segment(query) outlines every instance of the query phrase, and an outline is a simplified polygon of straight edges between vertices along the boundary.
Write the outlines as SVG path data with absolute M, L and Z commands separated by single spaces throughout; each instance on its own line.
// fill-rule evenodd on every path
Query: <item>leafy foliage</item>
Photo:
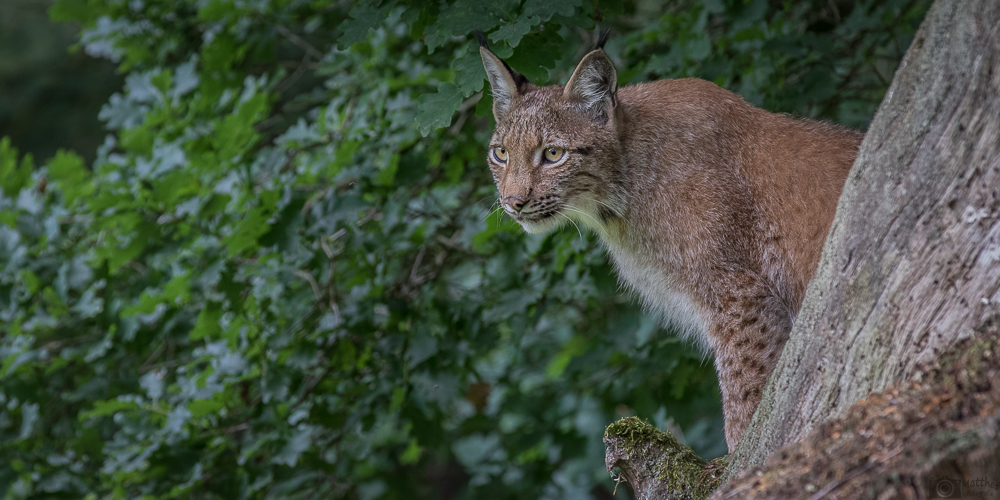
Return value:
M 606 496 L 610 485 L 603 467 L 603 427 L 620 416 L 638 415 L 681 432 L 704 457 L 724 452 L 717 390 L 710 362 L 663 331 L 622 294 L 594 236 L 570 231 L 530 237 L 490 208 L 496 191 L 481 160 L 489 132 L 489 98 L 478 98 L 484 78 L 475 44 L 464 36 L 474 28 L 485 29 L 497 53 L 536 83 L 565 81 L 599 18 L 624 33 L 608 45 L 625 81 L 694 75 L 710 78 L 774 109 L 864 126 L 876 107 L 887 79 L 926 7 L 926 2 L 868 1 L 853 6 L 822 1 L 779 4 L 733 0 L 677 3 L 664 13 L 653 3 L 617 5 L 576 0 L 427 3 L 392 0 L 335 3 L 294 0 L 251 2 L 236 0 L 115 2 L 59 0 L 51 15 L 84 23 L 83 46 L 116 61 L 126 75 L 124 87 L 100 111 L 110 134 L 90 168 L 73 152 L 62 151 L 38 168 L 7 141 L 0 143 L 0 321 L 6 334 L 0 341 L 0 456 L 0 489 L 8 498 L 580 498 Z

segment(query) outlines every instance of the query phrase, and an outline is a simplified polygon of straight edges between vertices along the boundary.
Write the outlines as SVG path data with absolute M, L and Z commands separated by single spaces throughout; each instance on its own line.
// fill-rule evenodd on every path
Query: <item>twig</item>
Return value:
M 301 270 L 296 269 L 292 271 L 295 275 L 304 279 L 308 281 L 315 295 L 317 300 L 322 300 L 322 293 L 318 284 L 315 279 L 311 274 Z
M 333 260 L 336 254 L 331 248 L 328 241 L 333 241 L 346 234 L 346 230 L 343 227 L 328 237 L 321 235 L 320 240 L 322 249 L 330 261 L 329 267 L 328 280 L 330 290 L 329 299 L 329 306 L 335 317 L 336 325 L 340 325 L 342 321 L 342 317 L 338 306 L 336 300 L 338 294 L 335 277 L 335 264 Z
M 307 53 L 303 58 L 296 69 L 295 72 L 275 87 L 275 93 L 281 94 L 299 80 L 309 68 L 310 54 Z
M 249 427 L 249 423 L 242 423 L 222 429 L 217 430 L 215 429 L 210 429 L 203 432 L 198 435 L 199 439 L 215 434 L 226 434 L 243 431 L 247 430 Z
M 321 246 L 328 259 L 333 260 L 336 254 L 329 245 L 329 242 L 331 242 L 346 234 L 346 230 L 342 228 L 332 234 L 326 237 L 321 237 L 320 240 Z
M 449 135 L 454 135 L 459 132 L 467 119 L 469 115 L 469 110 L 475 107 L 484 94 L 482 92 L 478 92 L 463 102 L 459 109 L 459 118 L 456 122 L 448 131 Z
M 142 370 L 161 355 L 164 350 L 166 345 L 166 341 L 164 339 L 158 346 L 142 364 L 140 367 L 140 371 L 144 371 Z
M 318 384 L 322 380 L 331 372 L 333 368 L 332 364 L 327 364 L 327 368 L 318 376 L 307 382 L 307 384 L 298 400 L 291 405 L 289 409 L 295 409 L 305 401 L 309 395 Z
M 163 368 L 170 368 L 181 365 L 191 360 L 174 359 L 167 361 L 139 368 L 140 373 L 146 373 L 157 370 Z
M 280 113 L 271 116 L 265 120 L 254 125 L 255 132 L 261 133 L 269 127 L 279 122 L 284 119 L 284 115 Z
M 417 255 L 411 270 L 410 276 L 410 280 L 413 285 L 419 285 L 420 283 L 418 274 L 418 270 L 426 251 L 426 247 L 422 246 L 419 251 Z
M 79 343 L 94 339 L 100 336 L 98 333 L 84 335 L 58 340 L 50 341 L 40 346 L 39 349 L 46 350 L 55 350 L 65 346 Z
M 301 48 L 309 55 L 316 58 L 318 60 L 322 60 L 325 55 L 312 45 L 283 26 L 278 26 L 277 30 L 279 34 L 289 39 L 292 43 Z
M 456 250 L 462 250 L 461 246 L 456 242 L 457 238 L 461 231 L 462 230 L 457 230 L 450 238 L 446 238 L 442 235 L 437 235 L 436 239 L 443 245 L 451 249 Z
M 355 94 L 349 102 L 343 118 L 341 122 L 336 131 L 337 134 L 342 134 L 343 130 L 353 113 L 357 103 L 358 98 Z
M 358 227 L 362 226 L 366 223 L 372 220 L 382 220 L 382 215 L 373 207 L 362 217 L 355 223 Z

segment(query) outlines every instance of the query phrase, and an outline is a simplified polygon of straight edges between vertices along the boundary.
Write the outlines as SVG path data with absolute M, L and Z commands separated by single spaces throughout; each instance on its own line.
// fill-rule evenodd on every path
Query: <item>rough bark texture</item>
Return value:
M 765 466 L 748 470 L 712 495 L 712 500 L 762 498 L 843 498 L 852 499 L 996 497 L 1000 492 L 1000 346 L 997 340 L 997 324 L 983 334 L 989 339 L 965 339 L 943 356 L 919 367 L 913 380 L 905 384 L 888 386 L 884 392 L 872 394 L 851 406 L 842 417 L 821 423 L 805 438 L 772 454 Z
M 731 461 L 731 473 L 760 464 L 778 448 L 801 439 L 820 422 L 837 416 L 868 394 L 909 379 L 918 363 L 929 361 L 960 339 L 971 335 L 1000 314 L 1000 3 L 996 0 L 940 0 L 934 4 L 913 41 L 868 132 L 845 187 L 822 258 L 789 341 L 753 421 Z
M 997 436 L 1000 417 L 996 341 L 1000 319 L 1000 0 L 937 0 L 918 31 L 869 130 L 847 182 L 819 267 L 789 340 L 752 423 L 729 460 L 728 479 L 747 471 L 715 497 L 767 496 L 771 497 L 920 498 L 940 492 L 927 484 L 935 474 L 968 480 L 981 473 L 999 483 Z M 662 447 L 619 446 L 609 441 L 608 466 L 642 473 L 663 456 Z M 679 496 L 677 484 L 660 491 L 651 483 L 636 493 L 640 499 Z M 987 369 L 968 371 L 969 362 Z M 938 364 L 948 352 L 948 364 Z M 987 353 L 976 359 L 973 351 Z

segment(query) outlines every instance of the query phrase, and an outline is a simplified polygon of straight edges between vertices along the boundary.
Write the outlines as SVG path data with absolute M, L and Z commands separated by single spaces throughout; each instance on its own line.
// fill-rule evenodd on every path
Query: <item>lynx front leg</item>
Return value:
M 726 284 L 713 302 L 714 320 L 708 326 L 723 402 L 726 441 L 730 452 L 734 450 L 760 402 L 764 387 L 777 362 L 792 326 L 792 321 L 787 303 L 773 293 L 773 289 L 747 273 L 729 272 L 717 282 Z

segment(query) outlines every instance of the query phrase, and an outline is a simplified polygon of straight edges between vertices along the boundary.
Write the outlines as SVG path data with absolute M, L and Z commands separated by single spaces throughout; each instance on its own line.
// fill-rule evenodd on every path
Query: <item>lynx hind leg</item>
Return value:
M 756 280 L 747 276 L 730 276 L 724 281 L 731 282 L 736 281 L 743 286 L 727 287 L 731 292 L 722 294 L 715 305 L 716 313 L 715 321 L 709 327 L 723 404 L 726 440 L 730 453 L 734 450 L 747 427 L 761 400 L 763 389 L 778 360 L 792 326 L 792 321 L 787 304 Z

